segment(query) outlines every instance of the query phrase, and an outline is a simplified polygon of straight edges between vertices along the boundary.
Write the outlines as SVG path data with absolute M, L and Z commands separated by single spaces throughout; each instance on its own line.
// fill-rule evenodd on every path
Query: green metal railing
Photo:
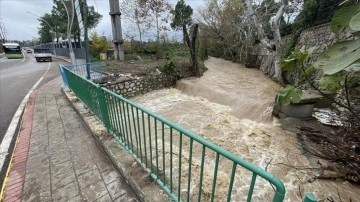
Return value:
M 92 111 L 120 143 L 145 169 L 150 175 L 174 201 L 224 201 L 249 201 L 253 200 L 266 201 L 271 200 L 278 202 L 283 201 L 285 193 L 284 185 L 277 177 L 210 142 L 142 107 L 118 95 L 87 80 L 64 68 L 69 87 L 84 104 Z

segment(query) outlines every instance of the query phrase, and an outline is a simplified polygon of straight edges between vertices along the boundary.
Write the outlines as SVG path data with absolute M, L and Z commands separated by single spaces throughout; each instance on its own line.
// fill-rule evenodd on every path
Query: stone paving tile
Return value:
M 28 156 L 27 166 L 27 170 L 35 169 L 36 168 L 40 165 L 48 164 L 49 160 L 49 155 L 41 154 L 36 154 L 38 155 Z
M 42 155 L 45 155 L 49 153 L 48 144 L 38 143 L 34 144 L 32 144 L 30 149 L 29 150 L 28 156 L 30 157 L 34 157 Z
M 127 192 L 122 186 L 122 181 L 118 180 L 116 180 L 111 183 L 107 185 L 106 186 L 109 192 L 112 199 L 118 199 L 116 198 L 127 196 Z
M 107 194 L 97 199 L 96 202 L 107 202 L 112 201 L 112 200 L 109 194 Z
M 34 131 L 35 128 L 39 130 L 42 130 L 47 128 L 46 117 L 46 112 L 39 112 L 35 111 L 35 113 L 41 113 L 41 115 L 34 117 L 33 120 L 32 130 Z
M 112 201 L 115 202 L 138 202 L 138 200 L 134 198 L 130 198 L 125 195 L 123 196 L 118 198 Z
M 71 159 L 71 155 L 67 152 L 68 153 L 59 153 L 55 155 L 52 155 L 50 158 L 51 163 L 53 164 L 57 164 L 68 161 Z
M 63 134 L 65 131 L 63 127 L 61 126 L 54 128 L 48 128 L 49 138 L 51 138 L 54 134 L 54 136 L 56 135 Z
M 33 118 L 33 124 L 31 130 L 30 145 L 27 156 L 26 170 L 24 176 L 23 197 L 22 202 L 33 202 L 68 201 L 72 202 L 95 201 L 130 201 L 136 198 L 134 193 L 129 187 L 122 177 L 117 171 L 112 163 L 98 145 L 75 111 L 72 108 L 59 89 L 61 82 L 60 78 L 44 85 L 39 89 L 35 103 Z
M 48 131 L 50 135 L 54 133 L 59 134 L 59 133 L 63 133 L 64 131 L 63 125 L 61 124 L 60 126 L 59 123 L 53 122 L 51 121 L 50 123 L 48 120 L 47 128 L 48 126 Z
M 102 180 L 101 176 L 98 170 L 96 168 L 95 170 L 91 170 L 78 176 L 77 176 L 79 184 L 79 185 L 81 189 L 97 182 L 100 180 Z
M 76 152 L 77 153 L 72 153 L 72 158 L 74 162 L 74 163 L 81 162 L 88 162 L 92 161 L 93 163 L 93 160 L 89 152 L 86 147 L 86 149 L 85 150 L 81 150 Z
M 71 160 L 68 160 L 70 161 L 66 161 L 58 164 L 51 163 L 50 165 L 51 175 L 54 176 L 67 172 L 73 171 L 74 170 Z
M 94 201 L 107 194 L 108 194 L 108 192 L 104 183 L 104 182 L 100 180 L 100 181 L 97 182 L 86 187 L 81 190 L 83 197 L 84 200 L 90 201 Z
M 76 179 L 75 174 L 73 170 L 69 170 L 71 171 L 64 172 L 60 174 L 54 175 L 52 175 L 51 179 L 52 185 L 51 183 L 52 189 L 56 189 L 56 188 L 64 186 L 70 183 L 71 182 L 76 181 Z
M 47 201 L 51 201 L 51 192 L 49 184 L 47 187 L 43 188 L 42 185 L 39 184 L 34 181 L 29 181 L 31 182 L 25 182 L 23 192 L 22 202 L 32 202 Z
M 81 139 L 78 140 L 74 139 L 75 140 L 71 139 L 68 139 L 68 142 L 69 152 L 73 154 L 82 153 L 80 152 L 88 151 L 88 148 L 86 144 L 77 145 L 75 142 L 77 142 L 75 141 L 81 142 Z
M 75 122 L 71 120 L 66 119 L 68 120 L 64 120 L 63 125 L 64 123 L 65 131 L 69 129 L 77 128 L 81 125 L 77 122 Z
M 79 190 L 76 181 L 74 181 L 62 187 L 57 188 L 52 190 L 52 199 L 55 201 L 59 201 L 59 202 L 63 201 L 67 201 L 67 200 L 72 198 L 78 195 L 79 195 Z
M 91 154 L 95 162 L 101 161 L 101 160 L 105 158 L 103 157 L 107 155 L 99 148 L 99 147 L 96 143 L 92 143 L 94 144 L 88 144 L 89 148 L 89 149 L 91 152 Z M 95 150 L 95 148 L 98 148 L 98 149 Z
M 30 183 L 30 185 L 37 185 L 41 188 L 45 188 L 50 186 L 50 175 L 49 171 L 45 170 L 33 170 L 33 172 L 27 172 L 25 178 L 25 184 L 28 183 Z
M 68 200 L 67 202 L 84 202 L 83 198 L 79 195 L 77 196 L 76 196 Z
M 109 184 L 114 181 L 119 179 L 120 177 L 121 179 L 121 175 L 118 173 L 119 172 L 112 167 L 110 167 L 110 169 L 105 171 L 101 173 L 101 175 L 105 183 L 105 184 Z
M 106 157 L 102 159 L 97 162 L 96 163 L 97 166 L 100 172 L 103 172 L 108 170 L 114 168 L 111 162 L 110 161 L 107 157 Z
M 56 151 L 60 149 L 67 149 L 67 144 L 65 140 L 66 139 L 59 139 L 57 140 L 53 140 L 49 141 L 49 149 L 52 151 Z
M 44 128 L 41 130 L 35 131 L 35 133 L 32 129 L 32 132 L 30 140 L 30 150 L 32 146 L 36 144 L 42 144 L 47 145 L 47 141 L 48 137 L 47 130 L 48 129 Z
M 75 171 L 78 176 L 85 173 L 89 172 L 89 171 L 97 169 L 95 162 L 91 161 L 93 160 L 89 161 L 80 160 L 78 161 L 74 161 Z

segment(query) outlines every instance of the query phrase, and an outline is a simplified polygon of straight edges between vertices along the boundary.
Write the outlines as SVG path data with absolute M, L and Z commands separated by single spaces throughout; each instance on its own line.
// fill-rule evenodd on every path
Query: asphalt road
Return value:
M 26 95 L 40 78 L 44 75 L 44 78 L 38 86 L 37 88 L 59 75 L 58 64 L 69 64 L 62 59 L 53 58 L 53 62 L 37 62 L 31 53 L 25 54 L 25 59 L 11 59 L 1 58 L 0 61 L 0 144 L 14 115 L 20 104 Z M 48 71 L 46 70 L 50 67 Z

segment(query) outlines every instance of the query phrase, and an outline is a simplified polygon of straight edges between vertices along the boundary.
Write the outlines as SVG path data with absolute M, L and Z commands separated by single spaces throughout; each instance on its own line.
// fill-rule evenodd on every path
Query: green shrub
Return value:
M 170 59 L 166 61 L 164 65 L 161 69 L 162 72 L 169 75 L 173 75 L 176 76 L 179 72 L 178 68 L 174 60 Z
M 146 44 L 144 48 L 144 53 L 149 54 L 157 54 L 158 52 L 158 43 L 156 42 L 150 42 Z
M 106 38 L 107 37 L 99 36 L 96 32 L 92 34 L 90 38 L 91 42 L 90 47 L 90 57 L 95 60 L 100 60 L 100 53 L 105 53 L 108 48 L 109 50 L 109 44 Z
M 139 55 L 132 53 L 128 54 L 125 54 L 124 56 L 125 60 L 140 60 L 141 58 Z

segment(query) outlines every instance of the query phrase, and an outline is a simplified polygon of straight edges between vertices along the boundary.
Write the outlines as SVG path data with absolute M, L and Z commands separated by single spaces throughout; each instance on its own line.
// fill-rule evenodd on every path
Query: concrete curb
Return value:
M 62 87 L 62 90 L 76 112 L 81 118 L 91 132 L 93 136 L 97 142 L 102 148 L 112 162 L 120 173 L 126 180 L 127 182 L 142 202 L 149 201 L 172 201 L 170 197 L 162 190 L 138 162 L 125 150 L 121 146 L 114 137 L 109 134 L 106 129 L 100 121 L 93 115 L 85 107 L 77 98 L 72 92 L 65 87 Z

